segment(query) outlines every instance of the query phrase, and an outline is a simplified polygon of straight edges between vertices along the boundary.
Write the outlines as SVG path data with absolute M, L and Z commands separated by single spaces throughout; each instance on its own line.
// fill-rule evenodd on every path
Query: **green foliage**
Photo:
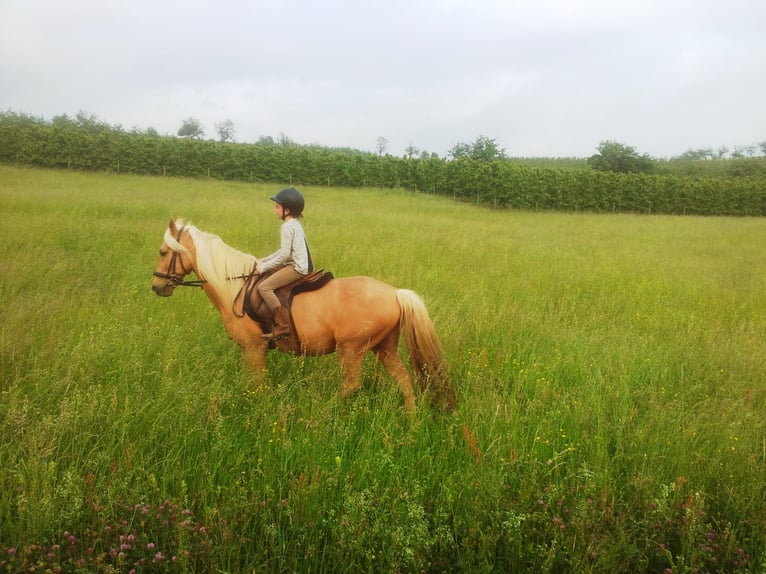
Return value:
M 720 158 L 708 159 L 694 159 L 683 157 L 655 162 L 656 173 L 666 175 L 706 177 L 752 177 L 766 180 L 766 157 L 742 158 L 736 158 L 724 159 Z
M 221 122 L 217 123 L 215 127 L 219 137 L 220 142 L 235 142 L 235 131 L 234 124 L 232 120 L 227 119 Z
M 388 141 L 384 136 L 379 136 L 376 141 L 376 149 L 378 156 L 382 156 L 386 152 L 388 145 Z
M 587 168 L 587 162 L 570 159 L 553 160 L 491 159 L 505 155 L 492 140 L 482 137 L 450 161 L 434 156 L 396 158 L 392 156 L 316 146 L 300 146 L 286 138 L 265 138 L 258 144 L 238 144 L 191 138 L 157 137 L 156 133 L 128 132 L 107 126 L 81 113 L 75 120 L 62 116 L 49 123 L 37 118 L 7 112 L 0 115 L 0 164 L 179 177 L 202 177 L 233 181 L 304 185 L 398 188 L 443 195 L 491 207 L 542 210 L 752 216 L 766 215 L 766 157 L 702 161 L 677 160 L 657 163 L 656 174 L 636 173 L 647 158 L 620 144 L 603 142 L 604 158 L 616 160 L 611 164 L 634 166 L 626 172 Z
M 449 156 L 454 159 L 467 159 L 483 161 L 491 161 L 506 158 L 505 150 L 500 147 L 494 139 L 483 136 L 479 136 L 475 141 L 470 144 L 464 143 L 457 143 L 449 152 Z
M 176 134 L 180 137 L 192 139 L 199 139 L 204 138 L 205 132 L 199 120 L 189 117 L 182 122 L 182 125 Z M 222 141 L 225 141 L 222 135 Z
M 597 148 L 598 153 L 591 156 L 588 161 L 592 168 L 598 171 L 607 171 L 619 173 L 650 173 L 654 170 L 653 160 L 646 154 L 639 154 L 633 147 L 613 141 L 602 141 Z
M 696 149 L 690 149 L 683 153 L 678 159 L 686 161 L 690 161 L 709 160 L 721 157 L 726 152 L 723 148 L 716 152 L 711 148 L 700 148 Z
M 479 209 L 447 199 L 397 190 L 305 187 L 307 228 L 318 263 L 339 275 L 366 274 L 424 295 L 461 397 L 456 412 L 445 416 L 422 404 L 412 420 L 402 413 L 400 393 L 374 360 L 365 361 L 362 390 L 351 401 L 335 402 L 340 374 L 335 357 L 299 358 L 272 352 L 266 382 L 256 386 L 240 368 L 239 356 L 207 299 L 197 290 L 178 291 L 170 300 L 152 295 L 149 285 L 168 215 L 181 214 L 236 247 L 260 256 L 273 250 L 279 228 L 268 200 L 276 185 L 0 167 L 0 260 L 8 271 L 0 279 L 0 571 L 128 571 L 225 571 L 522 572 L 758 572 L 766 565 L 764 479 L 766 309 L 761 278 L 766 274 L 765 220 L 519 212 Z M 486 254 L 488 264 L 476 271 L 477 254 Z

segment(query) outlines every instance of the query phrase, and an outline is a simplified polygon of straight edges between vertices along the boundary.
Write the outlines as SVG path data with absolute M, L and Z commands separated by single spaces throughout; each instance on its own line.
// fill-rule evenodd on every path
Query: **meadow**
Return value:
M 489 210 L 442 197 L 396 190 L 307 187 L 305 225 L 316 264 L 339 276 L 368 275 L 421 294 L 430 310 L 460 399 L 454 413 L 442 412 L 421 401 L 414 418 L 403 413 L 399 390 L 371 357 L 365 362 L 362 389 L 348 402 L 334 400 L 341 374 L 335 357 L 299 358 L 271 352 L 265 384 L 255 384 L 241 368 L 238 348 L 227 339 L 216 311 L 200 290 L 179 288 L 169 300 L 154 296 L 149 287 L 168 218 L 182 216 L 237 248 L 263 257 L 277 248 L 279 223 L 267 198 L 281 186 L 0 167 L 0 572 L 761 572 L 766 570 L 766 296 L 766 221 L 762 218 L 694 217 Z

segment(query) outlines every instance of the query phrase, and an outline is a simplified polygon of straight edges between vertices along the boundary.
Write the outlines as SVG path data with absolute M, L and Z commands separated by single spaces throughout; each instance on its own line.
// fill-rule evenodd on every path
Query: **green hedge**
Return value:
M 0 113 L 0 162 L 26 166 L 183 177 L 208 177 L 227 180 L 321 186 L 404 188 L 422 192 L 441 194 L 491 207 L 542 210 L 753 216 L 766 216 L 766 179 L 759 177 L 701 177 L 662 175 L 623 174 L 576 168 L 534 167 L 507 160 L 487 161 L 401 158 L 313 146 L 223 143 L 206 140 L 192 140 L 132 133 L 98 124 L 82 126 L 70 120 L 49 123 L 24 116 Z
M 451 184 L 451 192 L 457 197 L 502 207 L 541 210 L 654 213 L 670 214 L 751 216 L 766 215 L 766 180 L 761 178 L 701 177 L 612 173 L 589 170 L 542 168 L 517 166 L 501 161 L 489 163 L 464 161 L 447 163 L 445 171 Z

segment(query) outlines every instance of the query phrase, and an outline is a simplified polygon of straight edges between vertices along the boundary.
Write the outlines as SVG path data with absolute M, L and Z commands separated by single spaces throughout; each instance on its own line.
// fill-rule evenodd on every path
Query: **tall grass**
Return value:
M 226 337 L 214 308 L 198 290 L 178 290 L 171 299 L 158 299 L 148 287 L 168 217 L 182 215 L 238 248 L 262 257 L 277 248 L 278 225 L 268 200 L 276 186 L 0 168 L 0 541 L 0 571 L 296 571 L 455 572 L 462 571 L 649 572 L 758 571 L 766 566 L 766 429 L 764 424 L 766 220 L 752 219 L 496 212 L 458 204 L 444 198 L 389 190 L 306 188 L 306 226 L 316 263 L 340 276 L 366 274 L 422 294 L 435 321 L 461 400 L 450 416 L 422 404 L 413 420 L 403 414 L 396 386 L 372 360 L 365 361 L 362 391 L 344 404 L 333 401 L 341 377 L 334 357 L 300 359 L 271 352 L 266 386 L 255 386 L 241 369 L 238 350 Z

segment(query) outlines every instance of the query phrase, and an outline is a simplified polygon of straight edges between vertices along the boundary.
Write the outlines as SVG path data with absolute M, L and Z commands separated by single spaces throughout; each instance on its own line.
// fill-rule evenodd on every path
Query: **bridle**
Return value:
M 154 270 L 153 275 L 160 278 L 168 280 L 173 286 L 182 286 L 201 287 L 207 281 L 203 280 L 195 280 L 187 281 L 180 278 L 178 276 L 175 272 L 176 260 L 179 262 L 184 276 L 188 275 L 193 270 L 187 270 L 179 253 L 179 252 L 171 249 L 172 253 L 168 268 L 167 274 Z M 179 242 L 185 227 L 181 227 L 178 231 L 176 241 Z

